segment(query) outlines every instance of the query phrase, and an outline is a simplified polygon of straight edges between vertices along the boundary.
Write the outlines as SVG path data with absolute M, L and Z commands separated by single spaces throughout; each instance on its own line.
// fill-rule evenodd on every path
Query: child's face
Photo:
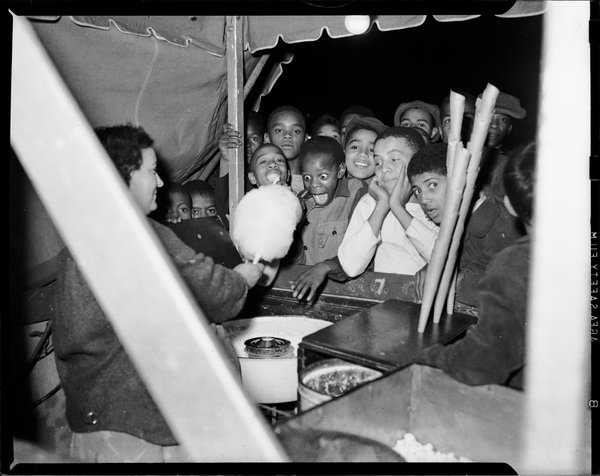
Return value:
M 418 108 L 409 108 L 402 114 L 399 125 L 405 127 L 415 127 L 423 137 L 426 143 L 430 143 L 432 138 L 437 132 L 437 127 L 435 127 L 432 116 L 425 110 Z
M 246 151 L 246 159 L 248 163 L 252 155 L 255 151 L 263 142 L 263 134 L 261 134 L 257 124 L 253 121 L 249 121 L 246 128 L 246 135 L 245 139 Z
M 353 132 L 348 138 L 345 150 L 345 163 L 349 175 L 359 179 L 367 179 L 373 176 L 375 172 L 375 164 L 373 156 L 373 152 L 374 142 L 377 135 L 374 131 L 364 129 L 360 129 Z
M 400 177 L 402 163 L 407 166 L 415 152 L 409 145 L 406 139 L 402 137 L 386 137 L 388 138 L 378 140 L 374 146 L 375 175 L 380 185 L 390 194 Z
M 191 218 L 200 218 L 213 216 L 217 215 L 214 196 L 207 195 L 195 193 L 191 195 L 192 203 L 192 209 Z
M 442 106 L 440 111 L 441 115 L 441 124 L 440 135 L 443 143 L 448 143 L 451 126 L 450 104 L 445 102 Z M 474 113 L 472 107 L 466 103 L 465 104 L 462 127 L 463 131 L 466 128 L 466 134 L 470 136 L 471 131 L 472 127 L 472 121 L 474 117 Z M 464 126 L 469 120 L 469 127 Z
M 333 138 L 341 144 L 341 136 L 339 128 L 331 124 L 326 124 L 322 126 L 317 130 L 316 136 L 325 136 Z
M 274 116 L 271 120 L 264 138 L 266 142 L 272 143 L 281 149 L 288 160 L 296 159 L 299 153 L 300 147 L 305 140 L 306 136 L 305 131 L 305 124 L 303 120 L 298 114 L 293 111 L 282 111 Z
M 273 144 L 262 144 L 256 151 L 251 164 L 251 170 L 248 174 L 248 179 L 253 185 L 262 186 L 278 183 L 279 184 L 286 185 L 289 177 L 289 170 L 287 161 L 281 150 Z
M 499 147 L 510 133 L 512 129 L 512 121 L 509 115 L 494 113 L 489 126 L 486 140 L 486 144 L 488 147 L 495 148 Z
M 414 195 L 423 210 L 430 219 L 437 225 L 441 223 L 444 208 L 447 184 L 447 177 L 434 172 L 424 172 L 410 177 L 410 181 Z
M 441 128 L 440 133 L 443 143 L 448 143 L 451 126 L 450 104 L 445 102 L 442 106 L 440 111 L 441 117 Z
M 184 220 L 192 218 L 192 202 L 189 195 L 181 192 L 169 192 L 169 207 L 167 211 L 167 220 L 171 221 L 179 219 Z
M 317 153 L 308 157 L 304 157 L 301 164 L 301 172 L 305 189 L 311 194 L 317 204 L 322 207 L 328 205 L 334 198 L 338 183 L 345 173 L 345 164 L 336 165 L 332 157 L 324 153 Z

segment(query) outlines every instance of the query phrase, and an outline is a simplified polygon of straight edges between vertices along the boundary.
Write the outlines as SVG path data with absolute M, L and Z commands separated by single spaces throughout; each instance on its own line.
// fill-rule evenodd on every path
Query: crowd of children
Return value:
M 309 124 L 304 113 L 293 105 L 282 105 L 269 113 L 265 122 L 261 113 L 251 111 L 247 116 L 245 131 L 246 189 L 274 184 L 290 187 L 302 204 L 303 216 L 296 230 L 294 242 L 282 263 L 306 265 L 291 284 L 293 297 L 313 303 L 328 279 L 344 282 L 369 271 L 415 276 L 418 299 L 444 214 L 447 180 L 446 158 L 450 128 L 450 106 L 448 94 L 438 106 L 418 99 L 400 103 L 389 126 L 364 105 L 350 106 L 339 117 L 325 112 Z M 482 283 L 493 262 L 501 252 L 526 237 L 524 226 L 505 205 L 505 170 L 512 154 L 505 146 L 515 119 L 522 119 L 527 114 L 516 97 L 502 92 L 498 96 L 482 155 L 481 167 L 460 247 L 455 305 L 458 310 L 481 316 Z M 227 249 L 229 255 L 237 255 L 228 234 L 228 202 L 217 197 L 227 197 L 229 151 L 242 145 L 242 133 L 225 123 L 219 143 L 221 162 L 219 177 L 214 181 L 216 192 L 205 182 L 194 180 L 183 185 L 171 183 L 162 190 L 166 198 L 161 218 L 185 241 L 195 241 L 195 231 L 186 233 L 178 223 L 201 217 L 214 217 L 219 233 L 203 233 L 209 240 L 217 242 L 210 247 L 196 245 L 193 249 L 217 255 L 217 261 L 235 267 L 241 258 L 225 260 L 221 249 Z M 465 101 L 461 140 L 467 145 L 474 122 L 476 99 L 474 95 L 461 91 Z

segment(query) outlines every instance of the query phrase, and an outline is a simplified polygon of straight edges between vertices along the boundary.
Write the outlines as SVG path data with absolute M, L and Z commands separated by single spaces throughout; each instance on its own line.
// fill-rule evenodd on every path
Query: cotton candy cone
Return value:
M 289 188 L 279 185 L 265 185 L 249 192 L 239 201 L 232 218 L 232 227 L 231 236 L 239 251 L 244 257 L 250 260 L 255 260 L 257 256 L 266 261 L 283 258 L 287 253 L 292 243 L 294 231 L 301 217 L 302 212 L 299 200 Z

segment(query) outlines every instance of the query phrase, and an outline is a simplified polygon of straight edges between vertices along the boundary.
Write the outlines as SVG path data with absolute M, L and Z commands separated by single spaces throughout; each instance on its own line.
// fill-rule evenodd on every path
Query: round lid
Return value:
M 271 336 L 264 336 L 260 337 L 256 337 L 249 339 L 244 342 L 246 351 L 250 356 L 263 358 L 268 357 L 277 357 L 288 353 L 290 349 L 290 341 L 285 339 Z

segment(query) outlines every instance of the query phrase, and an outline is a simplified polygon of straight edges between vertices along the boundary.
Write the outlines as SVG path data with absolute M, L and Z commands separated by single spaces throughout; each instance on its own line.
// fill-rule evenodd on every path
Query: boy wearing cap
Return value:
M 439 140 L 440 134 L 440 113 L 437 105 L 430 104 L 420 100 L 416 100 L 404 103 L 401 103 L 396 110 L 394 116 L 394 126 L 415 127 L 422 136 L 426 144 L 433 143 Z
M 497 98 L 492 118 L 488 130 L 488 134 L 486 140 L 486 147 L 482 156 L 481 167 L 478 179 L 478 188 L 488 194 L 492 194 L 500 200 L 503 200 L 505 193 L 504 187 L 502 179 L 505 166 L 508 159 L 506 143 L 508 137 L 513 130 L 513 119 L 522 119 L 526 117 L 526 110 L 522 108 L 519 99 L 507 93 L 500 92 Z
M 363 117 L 353 117 L 348 123 L 347 128 L 346 140 L 344 146 L 346 170 L 349 177 L 353 177 L 364 181 L 368 184 L 375 173 L 375 164 L 373 156 L 373 148 L 376 136 L 388 127 L 376 118 L 367 116 Z

